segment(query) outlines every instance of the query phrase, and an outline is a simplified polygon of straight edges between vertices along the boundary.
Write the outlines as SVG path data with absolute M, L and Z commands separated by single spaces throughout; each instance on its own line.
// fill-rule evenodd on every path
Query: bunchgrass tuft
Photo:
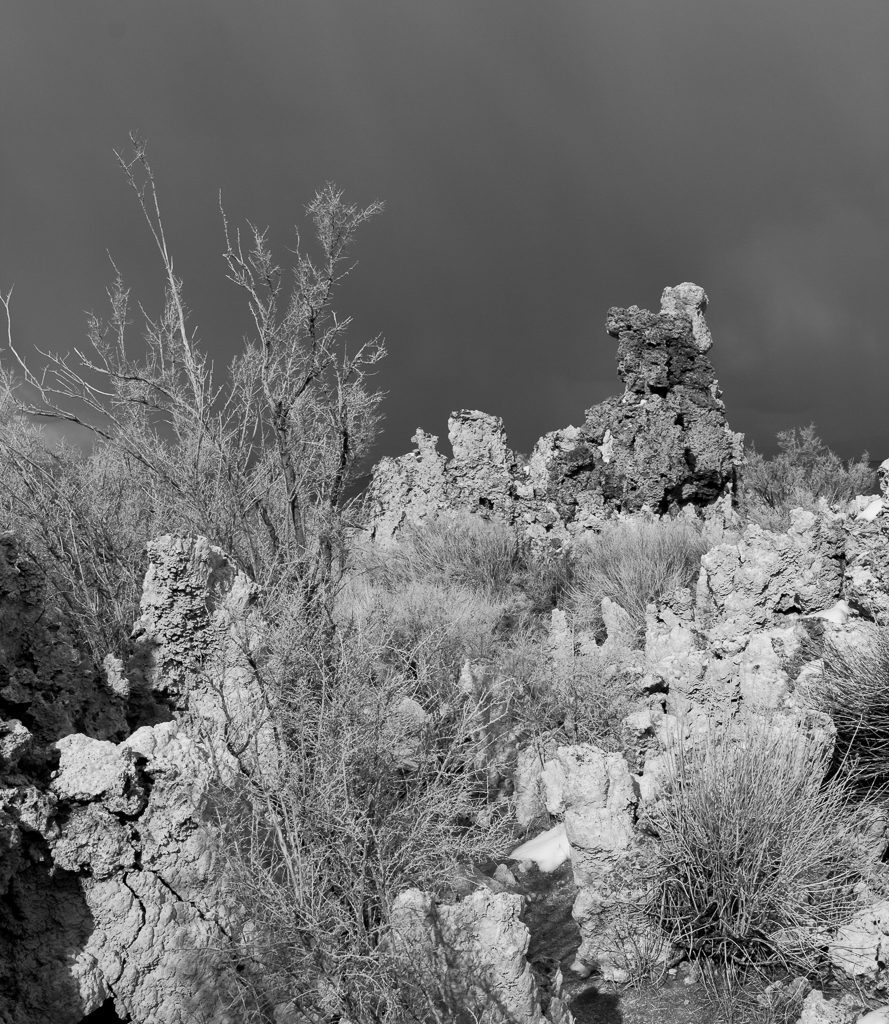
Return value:
M 691 586 L 698 575 L 701 558 L 708 546 L 698 525 L 685 520 L 618 521 L 608 524 L 602 531 L 579 544 L 575 554 L 574 580 L 569 601 L 577 617 L 601 628 L 601 600 L 606 596 L 617 603 L 629 613 L 640 640 L 644 634 L 646 606 L 650 603 L 669 598 L 678 588 Z
M 651 891 L 651 908 L 676 946 L 694 956 L 707 956 L 721 963 L 762 970 L 778 967 L 808 974 L 816 972 L 822 937 L 850 918 L 858 904 L 860 884 L 866 867 L 858 837 L 859 815 L 850 778 L 838 773 L 825 779 L 832 760 L 829 745 L 802 731 L 753 717 L 737 720 L 723 729 L 712 725 L 697 742 L 678 741 L 669 754 L 666 793 L 652 811 L 651 822 L 659 837 Z

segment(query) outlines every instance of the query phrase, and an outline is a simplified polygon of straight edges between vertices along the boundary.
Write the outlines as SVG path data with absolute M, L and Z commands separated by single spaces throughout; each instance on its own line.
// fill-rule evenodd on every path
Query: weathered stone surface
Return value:
M 889 965 L 889 901 L 882 900 L 857 912 L 849 924 L 839 929 L 829 950 L 829 957 L 834 966 L 850 976 L 874 976 Z
M 553 995 L 545 1008 L 541 1003 L 541 995 L 526 958 L 530 933 L 520 919 L 523 897 L 506 893 L 494 894 L 483 888 L 453 905 L 439 904 L 429 895 L 413 888 L 397 896 L 391 917 L 393 951 L 401 964 L 401 974 L 448 1019 L 456 1019 L 461 1012 L 495 1024 L 571 1024 L 573 1019 L 559 993 Z
M 712 346 L 712 338 L 704 316 L 708 303 L 708 298 L 702 287 L 687 282 L 677 286 L 664 288 L 661 299 L 661 313 L 674 314 L 686 314 L 692 322 L 692 333 L 695 346 L 700 353 L 705 354 Z
M 607 980 L 625 981 L 640 955 L 657 959 L 667 953 L 663 939 L 629 909 L 640 903 L 641 893 L 633 892 L 639 881 L 639 868 L 647 853 L 634 827 L 640 791 L 624 756 L 587 744 L 559 748 L 543 768 L 541 782 L 547 810 L 553 815 L 563 815 L 570 848 L 574 879 L 579 891 L 572 911 L 582 934 L 574 970 L 584 973 L 596 968 Z
M 851 1024 L 858 1016 L 855 1002 L 850 996 L 846 995 L 839 999 L 831 999 L 827 997 L 819 990 L 813 990 L 805 998 L 801 1015 L 797 1024 Z
M 212 780 L 232 767 L 235 750 L 245 757 L 262 756 L 264 735 L 249 657 L 256 635 L 253 607 L 256 591 L 219 550 L 204 541 L 165 536 L 149 545 L 149 566 L 131 659 L 107 665 L 104 681 L 89 677 L 79 700 L 39 718 L 56 684 L 62 696 L 77 689 L 66 675 L 82 668 L 64 635 L 40 633 L 40 590 L 5 591 L 5 665 L 38 664 L 27 685 L 40 698 L 27 704 L 32 730 L 11 719 L 0 729 L 1 772 L 8 772 L 8 789 L 0 788 L 0 848 L 4 850 L 0 914 L 0 1020 L 13 1024 L 76 1023 L 110 997 L 123 1017 L 143 1024 L 234 1023 L 239 984 L 225 951 L 240 926 L 244 910 L 227 905 L 218 836 L 207 808 Z M 147 723 L 118 743 L 107 737 L 122 729 L 125 695 L 129 720 Z M 26 634 L 32 623 L 39 647 L 30 661 Z
M 374 538 L 383 543 L 392 540 L 404 524 L 421 522 L 428 517 L 438 515 L 448 508 L 447 478 L 445 472 L 446 458 L 437 451 L 438 438 L 418 428 L 411 440 L 416 446 L 415 451 L 396 458 L 383 458 L 375 468 L 369 495 L 370 516 L 374 526 Z
M 818 611 L 831 605 L 840 597 L 843 583 L 844 555 L 843 536 L 838 518 L 828 513 L 821 515 L 798 509 L 791 512 L 791 526 L 786 533 L 772 533 L 754 525 L 748 526 L 737 543 L 719 545 L 703 556 L 697 591 L 697 616 L 712 649 L 734 654 L 745 647 L 752 633 L 777 623 L 784 616 Z
M 880 498 L 880 506 L 874 515 L 868 517 L 861 515 L 848 517 L 845 522 L 845 546 L 846 562 L 843 583 L 845 597 L 854 608 L 881 624 L 889 624 L 889 500 Z
M 742 438 L 729 430 L 713 368 L 705 354 L 713 343 L 704 316 L 708 300 L 701 287 L 688 283 L 664 290 L 661 313 L 652 313 L 637 307 L 609 310 L 606 331 L 618 339 L 618 371 L 625 392 L 589 410 L 584 425 L 550 432 L 539 440 L 527 461 L 517 458 L 508 446 L 500 418 L 475 411 L 455 412 L 448 424 L 454 458 L 445 463 L 428 434 L 416 433 L 417 451 L 397 459 L 385 459 L 376 467 L 370 493 L 371 532 L 379 541 L 391 540 L 404 525 L 438 514 L 472 513 L 506 522 L 537 542 L 563 543 L 571 533 L 595 527 L 616 511 L 637 511 L 645 506 L 658 514 L 687 506 L 706 507 L 732 495 L 742 454 Z

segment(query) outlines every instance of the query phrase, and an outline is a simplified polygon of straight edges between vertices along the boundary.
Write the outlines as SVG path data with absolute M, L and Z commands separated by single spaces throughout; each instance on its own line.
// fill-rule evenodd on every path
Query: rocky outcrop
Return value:
M 524 899 L 517 894 L 495 893 L 481 888 L 454 905 L 439 904 L 429 895 L 413 888 L 397 896 L 391 915 L 391 941 L 404 986 L 410 985 L 418 1008 L 434 1007 L 434 1019 L 481 1019 L 496 1024 L 574 1024 L 572 1016 L 560 994 L 559 978 L 544 999 L 526 958 L 530 935 L 520 916 Z
M 501 419 L 476 411 L 455 412 L 448 423 L 453 456 L 449 461 L 437 451 L 435 438 L 418 430 L 415 451 L 399 458 L 382 460 L 375 469 L 370 494 L 371 532 L 380 541 L 392 540 L 403 526 L 440 514 L 478 514 L 513 526 L 532 538 L 562 541 L 568 534 L 595 526 L 612 513 L 647 508 L 660 514 L 688 506 L 706 507 L 731 499 L 742 454 L 742 438 L 729 430 L 713 368 L 706 354 L 712 343 L 704 315 L 708 300 L 700 287 L 688 283 L 665 289 L 659 314 L 635 307 L 609 310 L 606 331 L 618 340 L 618 373 L 624 385 L 623 394 L 590 409 L 583 426 L 553 431 L 539 440 L 527 460 L 509 450 Z
M 0 572 L 19 587 L 4 592 L 6 672 L 18 671 L 16 694 L 35 693 L 24 715 L 30 727 L 9 719 L 3 725 L 3 788 L 0 792 L 0 842 L 5 848 L 0 883 L 0 1019 L 6 1024 L 74 1024 L 109 1000 L 124 1019 L 153 1024 L 236 1021 L 240 981 L 226 952 L 242 924 L 243 909 L 230 906 L 222 893 L 225 877 L 210 801 L 215 781 L 233 769 L 237 757 L 261 756 L 263 741 L 260 699 L 249 667 L 255 588 L 207 541 L 165 537 L 149 545 L 149 567 L 130 660 L 108 665 L 115 690 L 82 686 L 82 667 L 61 631 L 42 632 L 39 588 L 27 586 L 28 565 L 6 559 Z M 51 689 L 78 696 L 54 710 Z M 124 697 L 133 732 L 124 737 Z

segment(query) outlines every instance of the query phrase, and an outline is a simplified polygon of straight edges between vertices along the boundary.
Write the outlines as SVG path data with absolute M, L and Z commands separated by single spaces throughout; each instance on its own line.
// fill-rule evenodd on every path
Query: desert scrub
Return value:
M 510 589 L 522 564 L 522 553 L 515 531 L 504 525 L 469 514 L 433 517 L 405 529 L 398 544 L 381 558 L 381 570 L 391 586 L 419 580 L 473 591 L 489 595 L 501 595 Z
M 362 636 L 368 648 L 376 652 L 377 664 L 414 679 L 424 694 L 441 699 L 454 688 L 462 666 L 467 661 L 484 661 L 493 657 L 496 631 L 506 608 L 504 603 L 464 587 L 447 586 L 431 581 L 409 581 L 395 589 L 379 585 L 372 577 L 355 575 L 339 597 L 334 617 L 341 629 L 347 628 Z
M 513 840 L 505 803 L 490 805 L 484 775 L 467 755 L 474 747 L 478 716 L 473 700 L 452 698 L 447 707 L 428 699 L 415 680 L 395 672 L 379 673 L 388 652 L 373 642 L 373 631 L 340 628 L 334 660 L 305 616 L 284 610 L 257 663 L 275 732 L 274 745 L 219 788 L 215 823 L 223 831 L 227 883 L 232 904 L 250 908 L 251 928 L 242 937 L 237 954 L 245 989 L 240 1019 L 261 1021 L 274 1003 L 291 1002 L 307 1021 L 342 1015 L 357 1022 L 394 1022 L 429 1017 L 424 1006 L 404 1006 L 405 990 L 399 984 L 385 943 L 392 900 L 412 886 L 445 897 L 463 867 L 505 852 Z
M 569 603 L 575 618 L 580 624 L 588 624 L 599 633 L 602 629 L 601 602 L 604 596 L 616 602 L 629 613 L 639 642 L 644 637 L 646 605 L 669 598 L 678 588 L 691 586 L 698 575 L 701 558 L 708 546 L 699 525 L 686 520 L 664 518 L 659 520 L 633 519 L 610 522 L 601 531 L 578 544 L 574 557 L 573 578 Z
M 889 688 L 889 630 L 884 626 L 867 625 L 859 627 L 855 638 L 839 644 L 828 638 L 820 652 L 824 670 L 813 688 L 812 697 L 833 720 L 837 730 L 836 756 L 838 761 L 852 765 L 861 784 L 866 787 L 885 788 L 889 781 L 889 704 L 886 699 Z
M 859 902 L 858 886 L 867 869 L 857 836 L 861 823 L 849 777 L 837 773 L 826 780 L 832 753 L 823 739 L 752 717 L 735 720 L 723 729 L 712 726 L 695 742 L 679 740 L 669 753 L 665 796 L 653 808 L 650 821 L 659 838 L 651 879 L 651 909 L 676 946 L 694 956 L 709 956 L 722 963 L 761 970 L 781 968 L 812 975 L 819 970 L 819 938 L 849 919 Z
M 610 652 L 607 660 L 597 652 L 574 654 L 555 660 L 543 639 L 526 634 L 511 639 L 499 653 L 498 669 L 512 696 L 511 703 L 514 717 L 534 739 L 552 738 L 559 743 L 593 743 L 607 751 L 619 751 L 622 747 L 621 722 L 636 707 L 635 680 L 630 669 L 628 652 Z
M 774 457 L 767 459 L 753 448 L 746 450 L 746 463 L 741 476 L 741 509 L 746 518 L 768 529 L 783 530 L 788 526 L 790 510 L 798 507 L 814 510 L 821 499 L 832 505 L 842 504 L 859 494 L 869 494 L 876 490 L 876 476 L 866 451 L 856 460 L 844 461 L 821 440 L 813 423 L 807 427 L 779 432 L 777 436 L 778 452 Z

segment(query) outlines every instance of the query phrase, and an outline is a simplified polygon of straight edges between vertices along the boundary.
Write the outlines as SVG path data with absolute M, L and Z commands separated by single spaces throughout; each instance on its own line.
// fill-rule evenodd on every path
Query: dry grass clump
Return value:
M 678 948 L 725 963 L 760 970 L 779 967 L 809 974 L 819 969 L 819 937 L 847 921 L 858 904 L 858 889 L 865 867 L 857 840 L 859 817 L 849 779 L 838 774 L 825 782 L 831 754 L 822 743 L 799 732 L 780 730 L 763 720 L 752 718 L 734 721 L 721 732 L 712 727 L 695 745 L 680 741 L 671 753 L 667 793 L 651 814 L 660 841 L 652 876 L 652 910 Z
M 395 585 L 411 580 L 420 580 L 492 595 L 503 594 L 512 586 L 522 565 L 522 551 L 515 532 L 503 524 L 487 521 L 479 516 L 465 514 L 431 518 L 405 529 L 398 546 L 388 553 L 381 567 L 390 584 Z
M 646 605 L 670 597 L 678 588 L 690 586 L 697 577 L 701 558 L 708 546 L 699 525 L 685 520 L 636 520 L 611 522 L 599 533 L 578 545 L 574 563 L 574 581 L 569 596 L 576 618 L 588 621 L 596 628 L 601 628 L 601 600 L 607 596 L 628 611 L 640 640 L 644 634 Z
M 821 706 L 832 718 L 837 730 L 837 754 L 840 759 L 853 765 L 857 776 L 864 785 L 884 787 L 889 783 L 889 643 L 889 628 L 878 626 L 861 627 L 859 642 L 847 641 L 840 645 L 828 640 L 822 652 L 824 672 L 814 694 Z
M 514 638 L 501 652 L 498 664 L 501 675 L 512 696 L 511 703 L 515 720 L 526 723 L 526 727 L 537 738 L 551 737 L 561 743 L 593 743 L 609 752 L 622 750 L 621 722 L 626 715 L 636 708 L 637 699 L 630 667 L 615 654 L 608 662 L 595 654 L 576 654 L 555 660 L 541 639 L 526 635 Z
M 789 524 L 789 513 L 794 508 L 815 509 L 821 499 L 833 505 L 846 503 L 856 495 L 873 493 L 876 489 L 876 475 L 866 451 L 856 460 L 844 461 L 818 438 L 815 425 L 811 423 L 808 427 L 779 432 L 777 436 L 779 452 L 769 460 L 750 447 L 746 452 L 747 463 L 743 470 L 741 493 L 743 510 L 747 518 L 766 528 L 783 531 Z

